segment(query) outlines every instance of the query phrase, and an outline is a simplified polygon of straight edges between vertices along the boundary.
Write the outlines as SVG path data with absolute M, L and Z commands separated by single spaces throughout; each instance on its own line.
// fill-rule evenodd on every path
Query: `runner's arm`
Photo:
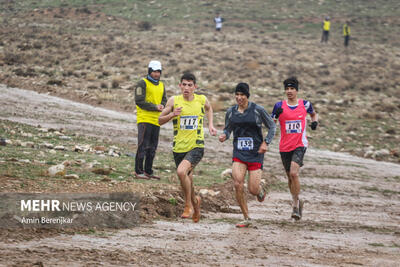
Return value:
M 276 130 L 276 125 L 272 118 L 271 117 L 263 107 L 259 108 L 258 109 L 262 123 L 268 128 L 268 132 L 266 137 L 264 141 L 265 141 L 268 146 L 272 141 L 273 137 L 274 138 Z
M 136 105 L 140 107 L 142 109 L 150 111 L 158 111 L 158 107 L 157 105 L 150 102 L 146 102 L 146 84 L 144 80 L 140 80 L 136 86 L 135 91 L 135 101 Z
M 174 110 L 174 99 L 172 96 L 167 102 L 166 106 L 162 111 L 159 117 L 158 121 L 160 125 L 160 126 L 166 123 L 172 119 L 180 114 L 181 108 L 178 108 Z
M 207 98 L 206 98 L 204 107 L 207 113 L 208 125 L 209 131 L 212 136 L 215 136 L 217 132 L 218 131 L 214 128 L 213 121 L 213 111 L 212 107 Z
M 318 115 L 315 111 L 310 101 L 308 101 L 304 100 L 304 104 L 308 114 L 310 114 L 311 120 L 311 128 L 312 130 L 316 130 L 318 123 Z
M 224 135 L 225 133 L 226 139 L 229 139 L 230 135 L 233 130 L 233 126 L 230 120 L 231 117 L 233 112 L 233 107 L 232 107 L 227 110 L 225 118 L 225 126 L 223 132 Z

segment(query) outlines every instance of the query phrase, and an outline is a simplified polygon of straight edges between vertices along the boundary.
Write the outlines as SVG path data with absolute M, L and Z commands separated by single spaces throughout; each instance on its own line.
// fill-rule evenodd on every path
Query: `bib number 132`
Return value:
M 253 139 L 250 137 L 238 137 L 238 142 L 237 147 L 238 145 L 238 150 L 247 150 L 245 151 L 253 150 Z

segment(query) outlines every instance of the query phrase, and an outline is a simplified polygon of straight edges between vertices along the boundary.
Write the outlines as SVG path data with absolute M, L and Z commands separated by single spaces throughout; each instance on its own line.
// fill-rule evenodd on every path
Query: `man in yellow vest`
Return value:
M 158 118 L 167 101 L 166 92 L 164 85 L 160 80 L 162 69 L 161 63 L 158 61 L 150 61 L 148 68 L 148 73 L 147 77 L 139 81 L 135 89 L 135 98 L 137 113 L 138 137 L 138 147 L 135 160 L 135 174 L 136 178 L 145 179 L 160 179 L 160 177 L 154 175 L 152 167 L 158 143 L 160 127 L 158 122 Z
M 344 45 L 346 48 L 349 44 L 350 34 L 351 33 L 350 28 L 350 24 L 349 22 L 345 22 L 345 24 L 343 26 L 343 31 L 344 41 Z
M 180 216 L 183 218 L 188 218 L 192 216 L 193 221 L 197 223 L 200 218 L 200 209 L 201 197 L 195 195 L 193 180 L 193 170 L 203 157 L 204 151 L 204 135 L 203 126 L 205 111 L 208 121 L 209 131 L 212 136 L 215 136 L 217 132 L 213 125 L 213 110 L 205 95 L 193 94 L 197 87 L 196 78 L 192 73 L 185 73 L 181 78 L 180 87 L 182 94 L 170 98 L 167 103 L 159 118 L 159 124 L 162 125 L 173 119 L 173 131 L 174 135 L 173 144 L 173 151 L 174 159 L 177 169 L 177 174 L 180 180 L 185 199 L 184 213 Z
M 321 41 L 321 43 L 328 42 L 330 27 L 330 19 L 328 15 L 327 18 L 326 16 L 323 22 L 323 26 L 322 24 L 323 29 Z

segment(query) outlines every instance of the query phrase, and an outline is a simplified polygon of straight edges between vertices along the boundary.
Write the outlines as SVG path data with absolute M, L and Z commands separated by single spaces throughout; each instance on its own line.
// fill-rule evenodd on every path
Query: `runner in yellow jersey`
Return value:
M 162 125 L 173 119 L 173 130 L 174 134 L 173 145 L 173 153 L 175 162 L 177 169 L 177 174 L 180 180 L 185 199 L 185 207 L 181 218 L 188 218 L 192 216 L 193 222 L 198 222 L 200 218 L 200 209 L 201 197 L 195 195 L 193 180 L 193 170 L 203 157 L 204 151 L 204 136 L 203 125 L 205 112 L 208 120 L 209 131 L 212 136 L 215 136 L 217 132 L 213 125 L 213 111 L 209 102 L 205 96 L 193 93 L 197 87 L 196 78 L 192 73 L 185 73 L 181 78 L 180 87 L 182 94 L 170 98 L 167 103 L 159 118 L 159 124 Z

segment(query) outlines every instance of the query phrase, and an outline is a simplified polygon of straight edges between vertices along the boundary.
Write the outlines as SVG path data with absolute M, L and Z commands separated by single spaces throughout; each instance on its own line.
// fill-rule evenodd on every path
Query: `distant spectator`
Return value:
M 216 26 L 216 31 L 221 31 L 222 27 L 222 22 L 223 24 L 224 20 L 220 15 L 221 14 L 217 13 L 215 18 L 214 19 Z
M 344 45 L 346 48 L 349 44 L 351 30 L 350 29 L 350 23 L 347 21 L 346 21 L 343 26 L 343 31 L 344 41 Z
M 330 19 L 328 15 L 324 20 L 322 26 L 323 30 L 322 34 L 321 43 L 327 43 L 329 38 L 330 24 Z

